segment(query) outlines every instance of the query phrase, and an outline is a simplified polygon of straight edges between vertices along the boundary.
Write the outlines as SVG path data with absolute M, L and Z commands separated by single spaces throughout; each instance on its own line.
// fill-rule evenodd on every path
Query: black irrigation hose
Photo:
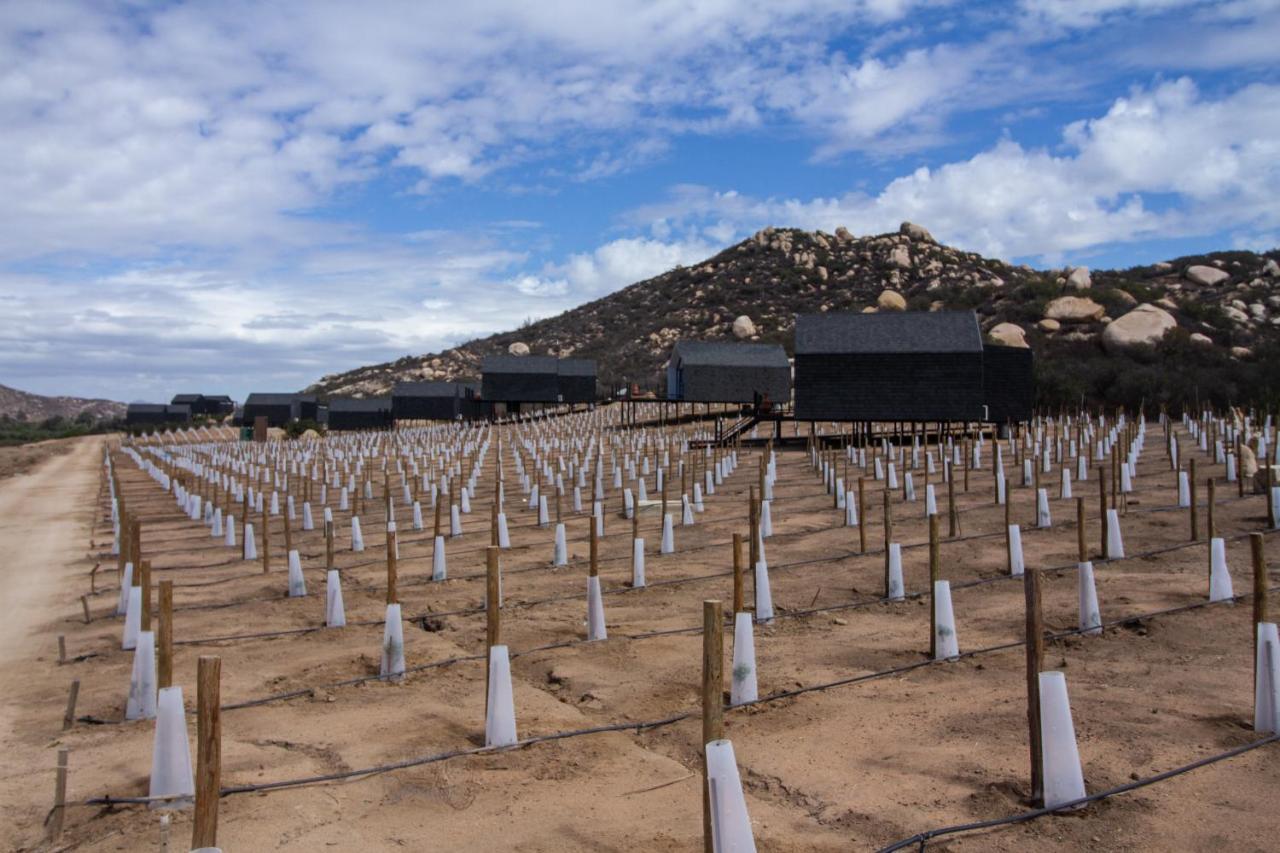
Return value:
M 944 836 L 971 832 L 1027 822 L 1042 817 L 1059 813 L 1170 779 L 1197 769 L 1229 759 L 1280 740 L 1280 735 L 1275 734 L 1161 773 L 1063 803 L 1051 808 L 1039 808 L 1000 818 L 949 826 L 923 832 L 881 848 L 877 853 L 893 853 L 913 846 L 924 852 L 927 841 Z

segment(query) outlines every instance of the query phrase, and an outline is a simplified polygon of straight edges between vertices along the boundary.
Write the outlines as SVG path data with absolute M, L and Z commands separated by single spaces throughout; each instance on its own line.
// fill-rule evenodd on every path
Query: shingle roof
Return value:
M 976 316 L 973 312 L 885 312 L 869 314 L 850 313 L 797 315 L 795 330 L 795 350 L 797 354 L 879 353 L 884 354 L 917 352 L 932 353 L 982 352 L 982 339 Z
M 672 351 L 672 361 L 678 360 L 686 365 L 708 365 L 738 367 L 790 367 L 784 347 L 774 344 L 681 340 L 676 343 Z
M 254 405 L 291 405 L 298 396 L 292 393 L 256 392 L 250 394 L 245 402 L 245 406 Z
M 395 384 L 392 390 L 392 396 L 401 397 L 407 396 L 426 397 L 444 397 L 465 396 L 466 386 L 462 383 L 442 381 L 424 381 L 422 382 L 400 382 Z
M 587 359 L 580 359 L 564 358 L 558 360 L 557 367 L 558 374 L 564 376 L 583 376 L 594 377 L 597 373 L 597 364 L 595 360 Z
M 493 355 L 484 357 L 481 367 L 482 373 L 534 374 L 542 373 L 549 374 L 557 374 L 557 359 L 549 356 L 531 356 Z

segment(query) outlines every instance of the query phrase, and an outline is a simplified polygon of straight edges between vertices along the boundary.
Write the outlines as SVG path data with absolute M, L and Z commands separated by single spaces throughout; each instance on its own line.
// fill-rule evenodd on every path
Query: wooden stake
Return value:
M 1190 541 L 1198 541 L 1198 519 L 1197 496 L 1196 467 L 1196 462 L 1193 457 L 1189 462 L 1189 470 L 1188 481 L 1190 502 L 1189 509 Z
M 1207 480 L 1206 484 L 1207 490 L 1207 534 L 1210 539 L 1215 538 L 1217 534 L 1215 515 L 1216 491 L 1216 486 L 1215 481 L 1211 475 Z
M 1108 536 L 1106 480 L 1104 467 L 1100 465 L 1097 468 L 1097 477 L 1099 484 L 1099 493 L 1101 557 L 1105 559 L 1108 553 Z
M 859 537 L 859 543 L 860 553 L 865 554 L 867 549 L 867 527 L 865 489 L 865 477 L 859 476 L 858 481 L 857 502 Z
M 723 738 L 723 619 L 721 602 L 717 600 L 705 600 L 704 605 L 703 637 L 702 720 L 702 769 L 704 849 L 707 853 L 713 853 L 710 800 L 706 775 L 705 744 Z
M 66 709 L 64 713 L 63 726 L 64 731 L 68 730 L 74 725 L 75 717 L 75 713 L 80 687 L 80 679 L 74 679 L 71 684 Z
M 1076 505 L 1077 539 L 1077 556 L 1078 562 L 1084 562 L 1088 560 L 1086 541 L 1086 517 L 1085 502 L 1084 498 L 1076 498 Z
M 744 612 L 744 583 L 742 559 L 742 533 L 733 533 L 733 614 Z
M 87 625 L 91 622 L 91 617 L 89 604 L 87 595 L 82 595 L 80 599 L 84 616 L 84 620 Z
M 598 538 L 597 523 L 594 517 L 589 519 L 589 576 L 594 577 L 598 577 Z
M 140 564 L 139 577 L 139 584 L 141 591 L 140 631 L 151 631 L 151 565 L 149 560 L 142 560 Z
M 892 540 L 892 533 L 893 523 L 889 489 L 886 487 L 883 493 L 883 536 L 884 558 L 883 562 L 884 574 L 884 597 L 888 598 L 890 589 L 889 566 L 889 546 Z
M 261 520 L 262 558 L 263 572 L 267 574 L 270 570 L 270 547 L 268 506 L 265 501 Z
M 1036 806 L 1043 804 L 1042 744 L 1040 735 L 1041 715 L 1039 696 L 1039 674 L 1043 668 L 1043 638 L 1044 630 L 1041 600 L 1040 572 L 1038 568 L 1028 567 L 1024 573 L 1024 584 L 1026 619 L 1026 663 L 1027 697 L 1031 769 L 1031 798 Z
M 397 559 L 396 555 L 397 535 L 396 531 L 388 529 L 386 545 L 387 551 L 387 604 L 396 604 L 398 600 L 397 591 Z
M 57 639 L 58 649 L 58 661 L 60 665 L 66 663 L 66 650 L 65 635 L 58 635 Z
M 61 838 L 64 824 L 68 767 L 69 748 L 58 749 L 55 782 L 54 804 L 50 817 L 48 828 L 48 839 L 55 842 Z
M 193 819 L 192 849 L 217 846 L 217 830 L 220 787 L 221 750 L 220 709 L 220 680 L 221 658 L 216 656 L 201 656 L 198 661 L 197 698 L 198 711 L 197 741 L 196 795 Z
M 936 610 L 934 606 L 934 591 L 936 582 L 940 579 L 940 557 L 939 524 L 937 515 L 931 515 L 929 519 L 929 586 L 928 593 L 930 617 L 930 659 L 936 658 Z
M 950 470 L 948 478 L 948 499 L 949 537 L 954 539 L 959 533 L 959 526 L 958 511 L 955 502 L 954 470 Z M 1006 505 L 1008 502 L 1008 495 L 1006 490 Z
M 158 688 L 172 687 L 173 655 L 173 580 L 162 580 L 159 586 L 158 642 L 157 647 L 157 678 Z
M 324 530 L 326 553 L 326 570 L 334 568 L 334 522 L 330 521 L 324 521 Z

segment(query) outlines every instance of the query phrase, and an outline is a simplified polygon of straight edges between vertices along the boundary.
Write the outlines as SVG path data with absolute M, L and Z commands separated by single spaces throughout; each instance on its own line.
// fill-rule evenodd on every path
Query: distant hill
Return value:
M 86 412 L 96 420 L 111 419 L 124 416 L 126 408 L 125 404 L 102 399 L 89 399 L 61 396 L 43 396 L 0 385 L 0 417 L 6 416 L 19 420 L 38 422 L 54 417 L 73 419 Z
M 700 263 L 674 269 L 548 319 L 433 353 L 325 376 L 308 391 L 338 395 L 364 396 L 387 393 L 396 381 L 477 378 L 483 355 L 510 352 L 595 358 L 605 387 L 635 383 L 660 391 L 671 346 L 678 339 L 772 341 L 791 349 L 795 313 L 838 311 L 971 309 L 977 312 L 983 332 L 997 342 L 1029 346 L 1037 353 L 1039 401 L 1046 406 L 1091 401 L 1129 404 L 1212 398 L 1220 402 L 1255 401 L 1274 406 L 1280 380 L 1269 371 L 1280 351 L 1280 252 L 1219 251 L 1125 270 L 1037 270 L 940 244 L 922 227 L 905 222 L 897 233 L 855 237 L 841 227 L 834 234 L 770 227 Z M 1172 348 L 1168 359 L 1152 358 L 1157 345 Z M 1126 319 L 1105 335 L 1108 324 Z

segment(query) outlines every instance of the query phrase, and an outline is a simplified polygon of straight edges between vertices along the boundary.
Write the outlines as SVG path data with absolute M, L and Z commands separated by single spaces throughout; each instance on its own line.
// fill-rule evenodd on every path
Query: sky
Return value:
M 1273 249 L 1280 234 L 1280 0 L 1012 0 L 995 4 L 949 0 L 528 0 L 160 3 L 0 1 L 0 383 L 40 393 L 165 402 L 176 392 L 295 391 L 332 372 L 442 349 L 568 309 L 681 264 L 693 264 L 767 226 L 882 234 L 907 219 L 927 227 L 940 242 L 1038 267 L 1125 267 L 1218 248 Z

